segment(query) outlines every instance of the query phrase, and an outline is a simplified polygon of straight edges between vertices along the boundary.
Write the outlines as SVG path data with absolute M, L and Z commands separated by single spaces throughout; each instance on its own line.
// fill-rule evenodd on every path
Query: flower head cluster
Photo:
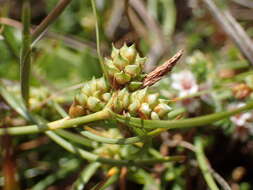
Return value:
M 119 49 L 113 48 L 111 55 L 111 59 L 105 59 L 105 70 L 110 81 L 107 81 L 104 77 L 97 79 L 93 78 L 92 80 L 85 83 L 80 92 L 76 97 L 68 112 L 71 117 L 76 117 L 100 111 L 107 105 L 114 112 L 120 114 L 130 114 L 130 116 L 137 117 L 144 119 L 149 119 L 156 120 L 168 118 L 167 114 L 172 110 L 165 99 L 159 99 L 159 93 L 153 93 L 148 92 L 147 87 L 143 89 L 143 81 L 144 77 L 143 73 L 143 67 L 145 62 L 145 58 L 141 58 L 138 54 L 133 44 L 130 48 L 125 45 Z
M 111 97 L 111 93 L 109 92 L 109 88 L 106 83 L 104 77 L 96 79 L 94 77 L 92 80 L 85 83 L 81 89 L 80 93 L 76 96 L 74 101 L 70 108 L 69 113 L 71 117 L 75 117 L 88 114 L 102 110 Z
M 112 108 L 114 112 L 119 113 L 129 113 L 131 116 L 138 117 L 145 119 L 150 119 L 154 120 L 165 119 L 167 116 L 168 112 L 170 112 L 172 108 L 168 105 L 168 101 L 167 101 L 163 99 L 159 99 L 159 94 L 157 93 L 150 94 L 147 90 L 147 88 L 136 91 L 132 93 L 129 93 L 125 88 L 119 92 L 117 98 L 114 100 Z
M 124 46 L 119 49 L 118 49 L 114 47 L 113 48 L 110 59 L 106 58 L 105 61 L 106 72 L 107 72 L 109 79 L 111 84 L 114 89 L 119 89 L 125 87 L 127 84 L 130 90 L 134 90 L 138 88 L 142 85 L 143 75 L 141 75 L 142 73 L 144 64 L 146 60 L 146 58 L 141 58 L 137 52 L 134 45 L 127 47 L 125 44 Z

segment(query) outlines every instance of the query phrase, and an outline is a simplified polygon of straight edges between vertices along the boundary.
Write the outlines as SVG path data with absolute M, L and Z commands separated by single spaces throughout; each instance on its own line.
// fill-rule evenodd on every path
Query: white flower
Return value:
M 187 70 L 184 70 L 178 73 L 173 73 L 171 76 L 173 82 L 172 83 L 172 87 L 175 89 L 179 91 L 179 95 L 180 97 L 189 95 L 197 92 L 198 90 L 198 86 L 196 82 L 196 80 L 192 72 L 191 72 Z
M 253 135 L 253 125 L 251 121 L 249 121 L 253 119 L 253 113 L 251 112 L 244 112 L 246 113 L 241 113 L 237 114 L 234 116 L 230 117 L 230 120 L 234 123 L 236 127 L 234 131 L 234 137 L 241 139 L 243 141 L 245 141 L 248 137 L 249 135 Z M 240 103 L 236 104 L 231 104 L 229 107 L 229 109 L 235 109 L 241 107 L 245 105 L 244 103 Z
M 253 115 L 251 114 L 253 113 L 247 112 L 243 113 L 240 113 L 235 115 L 231 117 L 230 118 L 231 121 L 237 126 L 246 126 L 244 127 L 248 126 L 248 120 L 252 118 Z M 236 104 L 233 104 L 228 107 L 231 109 L 239 108 L 245 105 L 244 103 L 240 103 Z

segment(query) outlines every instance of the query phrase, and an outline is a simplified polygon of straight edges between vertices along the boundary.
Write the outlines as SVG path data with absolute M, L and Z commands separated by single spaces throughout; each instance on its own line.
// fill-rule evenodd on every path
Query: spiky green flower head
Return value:
M 107 103 L 111 97 L 111 94 L 109 90 L 110 90 L 106 82 L 104 77 L 102 77 L 97 79 L 93 78 L 93 79 L 87 82 L 86 81 L 78 94 L 77 94 L 73 103 L 70 108 L 69 113 L 70 117 L 77 117 L 82 115 L 86 115 L 92 113 L 102 110 Z
M 111 86 L 115 89 L 121 89 L 125 87 L 129 87 L 127 88 L 132 91 L 137 89 L 142 85 L 142 81 L 145 75 L 143 73 L 144 64 L 146 60 L 145 56 L 144 58 L 140 57 L 136 50 L 135 45 L 133 45 L 129 47 L 125 44 L 119 49 L 118 49 L 113 46 L 113 49 L 111 54 L 111 58 L 105 58 L 105 65 L 106 71 L 108 75 Z
M 112 110 L 117 113 L 122 114 L 130 114 L 130 116 L 134 117 L 138 117 L 144 119 L 150 119 L 154 120 L 167 119 L 167 114 L 171 111 L 171 107 L 167 104 L 170 102 L 164 99 L 160 99 L 158 93 L 149 93 L 147 88 L 139 90 L 136 91 L 131 93 L 125 88 L 118 92 L 118 96 L 117 97 L 113 102 Z

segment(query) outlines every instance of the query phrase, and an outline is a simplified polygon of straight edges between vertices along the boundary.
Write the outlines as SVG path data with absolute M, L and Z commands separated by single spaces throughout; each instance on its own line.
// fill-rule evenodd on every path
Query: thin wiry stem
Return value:
M 113 114 L 118 121 L 127 125 L 142 128 L 154 129 L 157 128 L 164 128 L 171 129 L 182 128 L 197 127 L 204 126 L 207 124 L 209 124 L 219 120 L 224 119 L 233 115 L 253 109 L 253 101 L 251 101 L 244 106 L 230 111 L 218 112 L 216 113 L 203 116 L 192 118 L 177 120 L 173 121 L 169 120 L 144 120 L 137 118 L 124 116 L 116 114 Z
M 202 142 L 200 138 L 196 138 L 195 141 L 195 151 L 198 163 L 207 184 L 210 189 L 211 190 L 219 190 L 219 189 L 214 180 L 212 177 L 211 173 L 208 166 L 207 160 L 204 154 Z
M 26 0 L 26 1 L 23 2 L 22 13 L 23 32 L 22 33 L 22 43 L 20 61 L 20 70 L 21 90 L 21 94 L 26 106 L 29 107 L 29 86 L 30 74 L 31 54 L 31 46 L 30 27 L 31 11 L 30 2 Z
M 32 39 L 34 45 L 42 36 L 43 35 L 50 24 L 55 21 L 68 5 L 70 4 L 71 0 L 60 0 L 58 4 L 56 6 L 42 22 L 37 26 L 32 34 Z
M 103 59 L 101 53 L 100 39 L 99 26 L 98 20 L 97 11 L 96 7 L 95 2 L 94 0 L 91 0 L 91 2 L 93 13 L 95 17 L 96 27 L 96 38 L 97 52 L 99 60 L 103 73 L 105 76 L 107 82 L 109 81 L 108 78 L 108 77 L 105 67 Z

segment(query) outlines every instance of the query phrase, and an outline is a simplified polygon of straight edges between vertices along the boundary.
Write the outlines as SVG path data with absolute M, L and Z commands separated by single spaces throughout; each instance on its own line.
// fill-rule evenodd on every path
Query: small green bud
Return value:
M 129 86 L 128 84 L 128 88 L 130 91 L 134 91 L 138 89 L 142 86 L 142 82 L 138 82 L 134 81 L 132 82 L 130 82 Z
M 160 117 L 162 117 L 166 114 L 171 110 L 171 107 L 166 104 L 162 103 L 159 104 L 155 107 L 153 111 L 157 113 L 159 116 Z
M 97 98 L 93 97 L 89 97 L 87 101 L 87 105 L 90 110 L 94 112 L 96 112 L 102 109 L 103 107 L 103 105 L 102 105 L 100 100 Z
M 151 112 L 151 119 L 154 120 L 160 120 L 159 115 L 155 112 Z
M 89 82 L 88 82 L 84 83 L 84 84 L 81 90 L 81 93 L 88 95 L 91 95 L 92 94 L 92 90 Z
M 151 108 L 155 108 L 153 107 L 156 106 L 158 102 L 158 98 L 159 94 L 157 93 L 153 93 L 155 94 L 151 94 L 147 96 L 147 98 L 146 102 L 148 102 Z
M 124 58 L 119 54 L 120 55 L 116 56 L 113 60 L 113 63 L 116 67 L 122 71 L 128 64 L 129 66 L 129 64 L 128 60 Z
M 143 57 L 143 58 L 138 55 L 140 54 L 137 54 L 135 62 L 135 64 L 140 65 L 143 70 L 144 66 L 144 65 L 147 59 L 145 58 L 147 57 Z
M 136 65 L 129 65 L 127 66 L 126 66 L 124 70 L 125 72 L 126 73 L 130 75 L 132 76 L 130 77 L 135 77 L 140 74 L 141 70 L 140 66 Z
M 114 99 L 113 104 L 113 110 L 117 113 L 121 113 L 122 112 L 124 108 L 119 98 L 120 97 L 118 97 Z
M 97 79 L 97 84 L 96 85 L 98 90 L 104 91 L 103 92 L 108 90 L 108 87 L 104 78 L 105 77 L 100 77 L 102 78 Z
M 80 105 L 85 106 L 87 102 L 88 97 L 84 94 L 80 93 L 77 95 L 76 95 L 75 99 L 77 100 Z
M 150 108 L 148 103 L 142 103 L 140 107 L 139 112 L 140 112 L 144 115 L 147 117 L 145 118 L 149 118 L 151 111 L 152 111 L 151 108 Z
M 134 102 L 134 98 L 136 98 L 140 101 L 142 102 L 144 99 L 147 93 L 147 88 L 145 88 L 136 92 L 135 97 L 133 96 L 133 100 Z
M 106 70 L 110 76 L 114 76 L 114 74 L 120 72 L 120 70 L 115 66 L 114 65 L 112 61 L 112 60 L 105 58 L 105 64 Z
M 90 82 L 91 92 L 92 93 L 94 93 L 96 91 L 97 87 L 96 82 L 97 84 L 96 79 L 93 75 L 91 82 L 90 80 L 89 84 Z
M 125 89 L 122 90 L 124 91 L 120 97 L 121 101 L 123 107 L 126 108 L 128 106 L 130 97 L 128 91 Z
M 131 79 L 130 75 L 127 74 L 122 71 L 120 73 L 116 73 L 115 76 L 115 78 L 117 82 L 118 83 L 122 85 L 123 85 L 129 82 Z
M 140 106 L 140 102 L 137 100 L 135 101 L 128 106 L 129 113 L 132 115 L 136 115 L 136 113 L 138 109 Z
M 111 56 L 112 59 L 115 59 L 116 56 L 118 56 L 120 51 L 119 52 L 119 48 L 118 50 L 114 45 L 112 45 L 112 49 Z
M 135 47 L 134 43 L 132 46 L 128 47 L 127 46 L 125 43 L 124 46 L 120 49 L 120 53 L 122 57 L 126 59 L 131 63 L 134 61 L 137 53 Z
M 106 102 L 108 102 L 110 100 L 111 96 L 111 94 L 109 93 L 104 93 L 102 96 L 102 100 Z

